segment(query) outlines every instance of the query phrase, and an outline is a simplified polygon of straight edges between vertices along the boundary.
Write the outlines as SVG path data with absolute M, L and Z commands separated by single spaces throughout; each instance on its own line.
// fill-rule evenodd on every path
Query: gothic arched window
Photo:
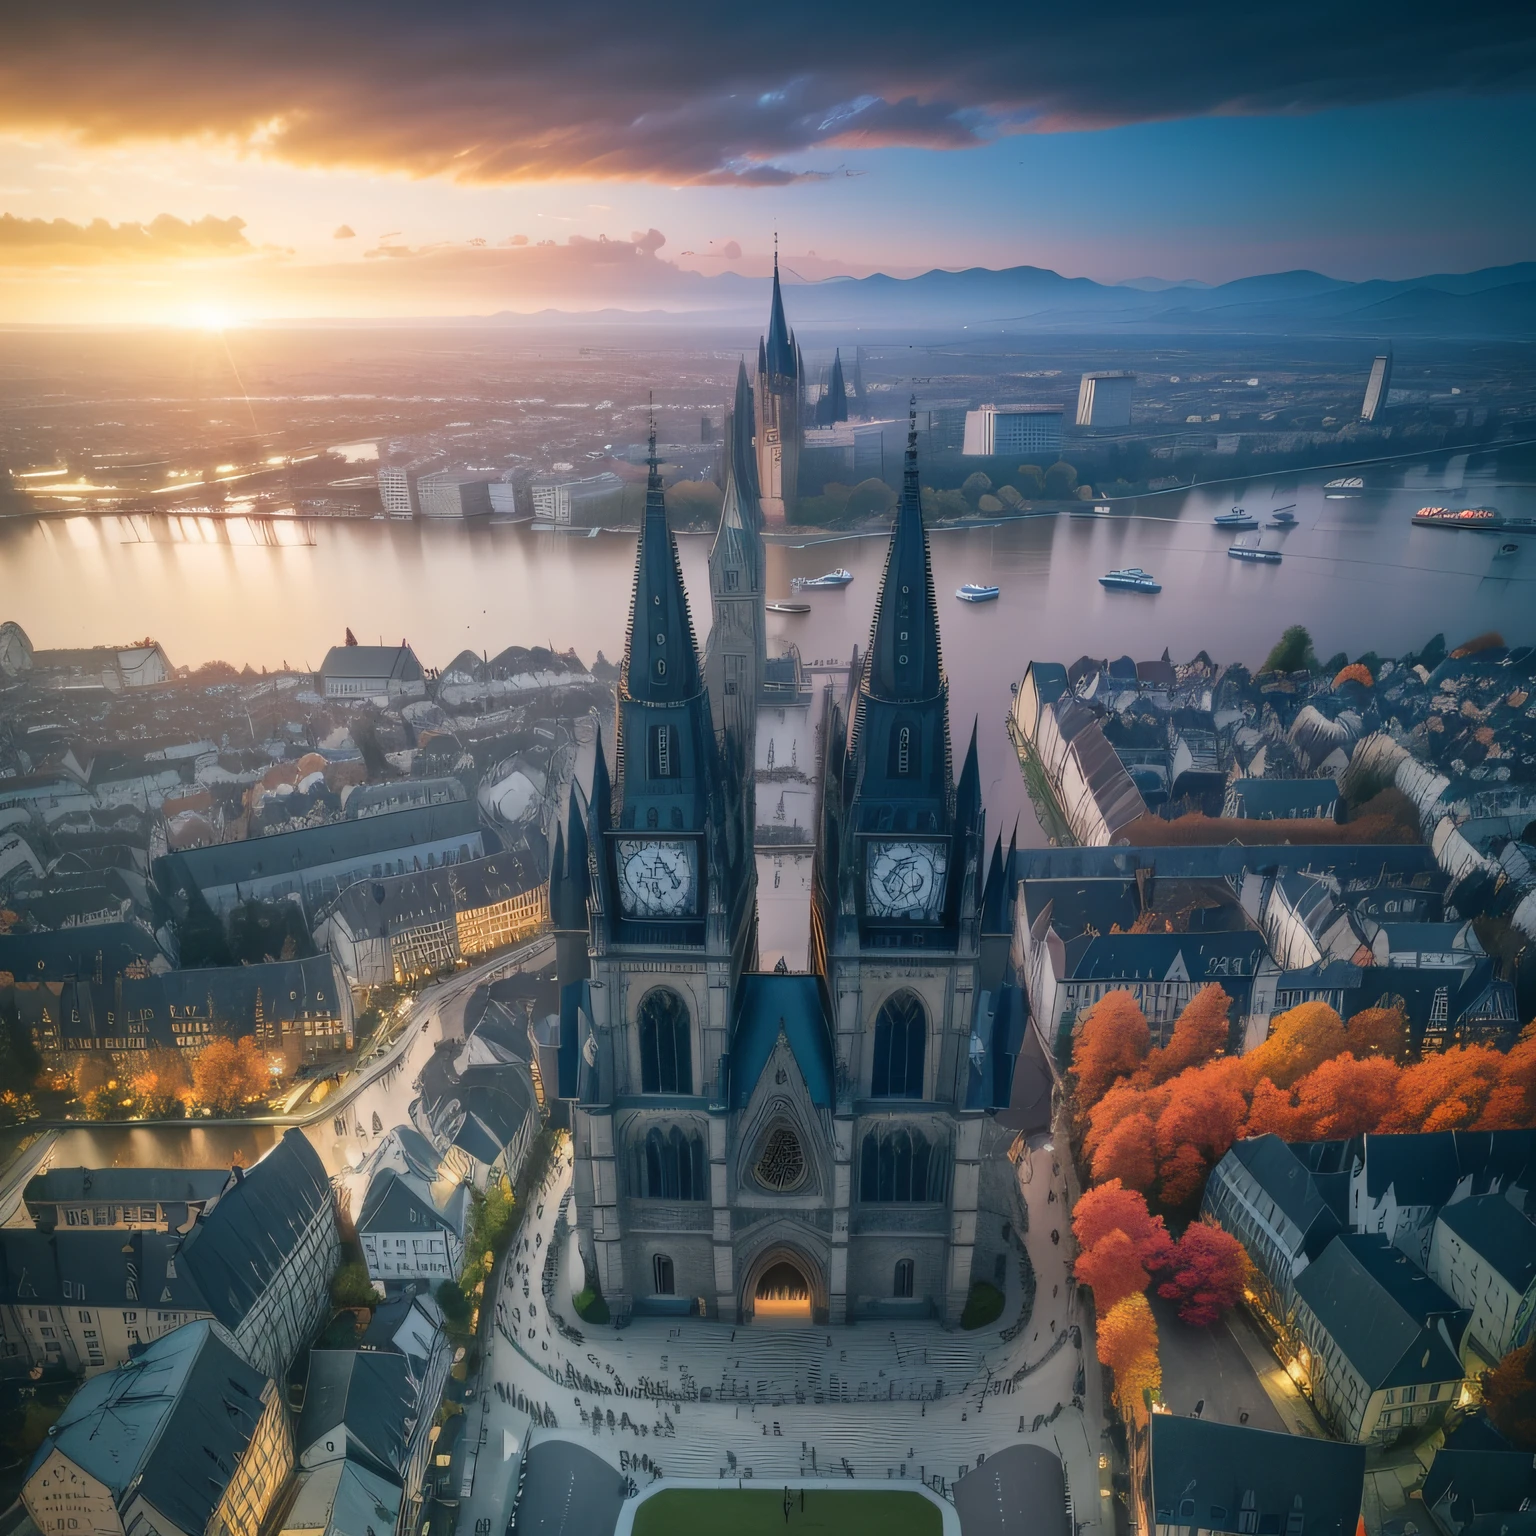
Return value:
M 899 718 L 892 730 L 889 742 L 888 757 L 888 776 L 902 778 L 916 776 L 921 773 L 921 753 L 919 733 L 916 723 L 908 718 Z
M 706 1200 L 708 1193 L 703 1142 L 698 1132 L 685 1133 L 675 1126 L 668 1129 L 654 1127 L 647 1133 L 638 1162 L 636 1190 L 640 1196 L 646 1198 L 699 1201 Z
M 653 1256 L 653 1290 L 656 1295 L 671 1296 L 675 1294 L 675 1281 L 673 1261 L 669 1255 L 657 1254 Z
M 944 1201 L 948 1192 L 948 1158 L 943 1146 L 933 1146 L 920 1130 L 899 1126 L 885 1126 L 867 1132 L 862 1140 L 860 1163 L 860 1200 L 865 1203 L 919 1203 Z
M 913 1259 L 905 1258 L 898 1261 L 895 1267 L 892 1296 L 899 1299 L 910 1299 L 914 1296 L 915 1266 Z
M 871 1095 L 876 1098 L 922 1098 L 927 1021 L 923 1005 L 916 995 L 903 990 L 887 1000 L 878 1013 L 875 1030 L 874 1057 L 871 1078 Z
M 692 1093 L 689 1014 L 683 999 L 671 989 L 660 988 L 648 993 L 641 1005 L 639 1023 L 642 1087 L 644 1093 Z

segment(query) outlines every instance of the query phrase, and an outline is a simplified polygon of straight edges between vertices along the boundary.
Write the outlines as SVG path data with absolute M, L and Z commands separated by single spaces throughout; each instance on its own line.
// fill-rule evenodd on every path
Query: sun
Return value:
M 225 307 L 217 304 L 205 303 L 194 305 L 188 310 L 186 324 L 190 327 L 213 333 L 218 333 L 232 328 L 238 323 L 234 315 Z

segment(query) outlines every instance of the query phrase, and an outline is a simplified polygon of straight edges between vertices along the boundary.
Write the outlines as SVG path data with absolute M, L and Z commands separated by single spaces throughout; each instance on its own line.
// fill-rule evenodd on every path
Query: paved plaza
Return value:
M 637 1317 L 623 1328 L 584 1325 L 573 1309 L 569 1147 L 563 1144 L 528 1212 L 514 1248 L 485 1289 L 491 1324 L 477 1398 L 471 1408 L 459 1529 L 504 1530 L 524 1455 L 552 1441 L 567 1441 L 597 1455 L 639 1491 L 661 1478 L 771 1485 L 806 1479 L 921 1480 L 950 1500 L 957 1481 L 1008 1446 L 1037 1445 L 1061 1459 L 1080 1528 L 1109 1532 L 1109 1502 L 1100 1498 L 1100 1374 L 1069 1277 L 1066 1190 L 1047 1138 L 1038 1138 L 1018 1162 L 1018 1179 L 1031 1218 L 1027 1245 L 1038 1283 L 1033 1314 L 1019 1327 L 1024 1300 L 1017 1264 L 1009 1264 L 1004 1315 L 991 1327 L 965 1333 L 930 1322 L 873 1321 L 841 1327 Z M 536 1460 L 528 1481 L 542 1520 L 551 1506 Z

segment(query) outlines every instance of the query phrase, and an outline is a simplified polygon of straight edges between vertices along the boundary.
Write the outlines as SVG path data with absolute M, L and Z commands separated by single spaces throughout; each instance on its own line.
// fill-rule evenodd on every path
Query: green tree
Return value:
M 1045 477 L 1041 468 L 1033 464 L 1019 465 L 1015 478 L 1018 489 L 1025 500 L 1040 500 L 1046 495 Z
M 879 478 L 867 478 L 854 487 L 848 497 L 845 510 L 849 518 L 860 518 L 886 513 L 896 504 L 897 494 Z
M 467 1334 L 472 1310 L 470 1301 L 456 1281 L 444 1280 L 438 1286 L 434 1294 L 450 1330 L 460 1335 Z
M 1058 500 L 1070 498 L 1076 490 L 1078 479 L 1078 472 L 1073 465 L 1064 460 L 1058 460 L 1046 470 L 1043 478 L 1045 494 L 1048 499 Z
M 19 1019 L 0 1020 L 0 1093 L 10 1092 L 19 1096 L 27 1094 L 34 1084 L 42 1065 L 40 1056 L 27 1031 L 20 1026 Z
M 938 518 L 963 517 L 970 515 L 972 509 L 962 493 L 953 489 L 936 490 L 931 487 L 923 487 L 921 494 L 922 509 L 925 515 Z
M 1298 624 L 1289 626 L 1269 654 L 1260 671 L 1285 673 L 1303 670 L 1316 670 L 1317 660 L 1309 631 L 1303 626 Z
M 350 1262 L 340 1266 L 333 1277 L 330 1288 L 330 1299 L 336 1307 L 376 1307 L 380 1299 L 369 1276 L 366 1265 L 361 1262 Z
M 961 487 L 961 493 L 973 506 L 978 502 L 981 496 L 991 491 L 994 483 L 984 472 L 976 471 L 967 477 Z

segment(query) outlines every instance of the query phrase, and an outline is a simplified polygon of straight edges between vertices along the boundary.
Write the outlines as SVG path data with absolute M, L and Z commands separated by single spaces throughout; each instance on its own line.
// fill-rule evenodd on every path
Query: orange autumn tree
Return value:
M 1074 1279 L 1092 1289 L 1096 1314 L 1102 1316 L 1127 1295 L 1145 1291 L 1150 1281 L 1150 1275 L 1131 1237 L 1123 1231 L 1115 1230 L 1106 1235 L 1077 1258 L 1074 1268 Z
M 1158 1175 L 1155 1122 L 1148 1114 L 1137 1111 L 1118 1122 L 1095 1147 L 1091 1162 L 1092 1177 L 1098 1182 L 1115 1181 L 1130 1189 L 1145 1193 L 1155 1187 Z
M 1253 1266 L 1239 1241 L 1217 1225 L 1193 1221 L 1175 1246 L 1169 1278 L 1159 1286 L 1158 1295 L 1177 1304 L 1179 1318 L 1193 1326 L 1208 1327 L 1233 1308 L 1241 1297 Z
M 1166 1046 L 1151 1051 L 1146 1058 L 1141 1076 L 1154 1084 L 1161 1083 L 1192 1067 L 1202 1065 L 1225 1051 L 1228 1043 L 1231 1000 L 1223 988 L 1215 984 L 1208 984 L 1192 997 L 1181 1012 Z
M 1393 1107 L 1376 1128 L 1387 1131 L 1433 1131 L 1454 1129 L 1476 1123 L 1505 1073 L 1509 1057 L 1490 1046 L 1466 1045 L 1427 1056 L 1402 1071 Z
M 1087 1107 L 1097 1102 L 1116 1079 L 1131 1075 L 1147 1056 L 1150 1044 L 1150 1031 L 1143 1012 L 1130 992 L 1117 989 L 1109 992 L 1084 1015 L 1075 1028 L 1071 1069 L 1076 1080 L 1078 1105 Z
M 1519 1449 L 1536 1452 L 1536 1362 L 1533 1358 L 1533 1345 L 1527 1344 L 1506 1354 L 1493 1369 L 1483 1374 L 1481 1379 L 1484 1401 L 1489 1417 L 1497 1429 Z
M 1152 1272 L 1167 1267 L 1174 1247 L 1161 1217 L 1152 1216 L 1142 1195 L 1112 1180 L 1088 1190 L 1079 1199 L 1073 1217 L 1073 1233 L 1080 1251 L 1073 1273 L 1078 1282 L 1089 1286 L 1093 1291 L 1096 1311 L 1101 1318 L 1125 1296 L 1145 1290 Z
M 195 1102 L 221 1113 L 229 1113 L 261 1097 L 268 1091 L 271 1081 L 262 1055 L 253 1037 L 247 1036 L 235 1041 L 225 1038 L 214 1038 L 198 1055 L 192 1074 L 192 1091 Z
M 182 1115 L 192 1090 L 192 1079 L 180 1050 L 173 1047 L 159 1047 L 146 1053 L 141 1061 L 136 1062 L 129 1078 L 130 1087 L 137 1102 L 137 1113 L 145 1118 L 165 1118 Z
M 1480 1130 L 1525 1128 L 1536 1124 L 1536 1021 L 1527 1026 L 1506 1056 L 1500 1081 L 1489 1096 L 1475 1126 Z
M 1138 1292 L 1124 1297 L 1099 1321 L 1097 1337 L 1097 1356 L 1113 1373 L 1116 1402 L 1126 1420 L 1145 1426 L 1148 1416 L 1147 1397 L 1156 1398 L 1161 1390 L 1161 1371 L 1158 1350 L 1158 1330 L 1146 1295 Z

